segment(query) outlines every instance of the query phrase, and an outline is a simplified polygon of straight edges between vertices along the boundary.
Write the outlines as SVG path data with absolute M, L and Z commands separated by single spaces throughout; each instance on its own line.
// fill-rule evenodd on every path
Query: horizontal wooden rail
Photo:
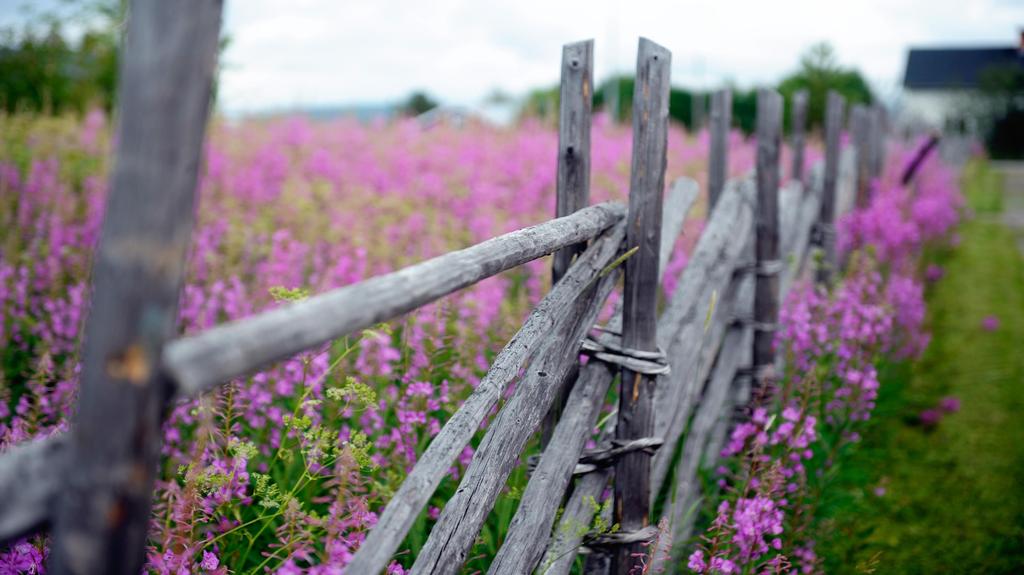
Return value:
M 50 515 L 66 471 L 67 440 L 61 433 L 13 447 L 0 457 L 0 548 L 21 537 L 36 531 L 51 519 Z
M 394 272 L 373 278 L 254 316 L 218 326 L 202 333 L 177 340 L 168 345 L 164 354 L 164 366 L 177 383 L 180 395 L 193 396 L 236 378 L 320 344 L 394 318 L 482 280 L 560 249 L 593 238 L 623 218 L 626 207 L 615 203 L 605 203 L 586 208 L 568 216 L 506 234 L 465 249 L 449 253 Z

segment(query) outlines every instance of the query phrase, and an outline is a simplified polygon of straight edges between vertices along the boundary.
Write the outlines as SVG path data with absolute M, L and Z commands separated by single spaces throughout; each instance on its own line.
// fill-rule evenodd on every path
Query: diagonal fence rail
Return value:
M 625 572 L 658 532 L 650 514 L 657 499 L 671 493 L 661 517 L 673 525 L 671 541 L 658 541 L 667 554 L 687 541 L 699 492 L 696 469 L 712 462 L 738 408 L 770 381 L 778 359 L 768 345 L 780 302 L 796 280 L 812 273 L 827 283 L 837 266 L 832 230 L 837 214 L 865 200 L 866 179 L 879 175 L 883 137 L 881 112 L 858 107 L 852 117 L 857 149 L 839 150 L 844 102 L 831 94 L 825 119 L 825 163 L 804 168 L 806 95 L 795 98 L 792 179 L 780 187 L 781 96 L 767 90 L 760 95 L 757 173 L 726 182 L 730 96 L 725 90 L 711 98 L 710 216 L 676 288 L 658 312 L 658 288 L 676 238 L 699 193 L 695 181 L 680 179 L 664 194 L 671 52 L 648 39 L 640 39 L 633 125 L 634 141 L 629 204 L 588 205 L 593 41 L 567 45 L 563 54 L 556 218 L 387 274 L 177 340 L 171 338 L 209 98 L 220 14 L 219 0 L 187 0 L 205 20 L 171 18 L 171 4 L 140 0 L 133 4 L 124 59 L 118 163 L 94 276 L 97 293 L 89 318 L 79 412 L 69 432 L 30 442 L 0 455 L 0 541 L 51 528 L 56 573 L 138 573 L 142 565 L 161 418 L 170 400 L 198 395 L 299 352 L 399 316 L 508 269 L 553 253 L 553 287 L 497 356 L 483 380 L 427 447 L 348 566 L 348 573 L 382 573 L 455 460 L 514 382 L 516 387 L 491 421 L 469 466 L 414 562 L 412 573 L 457 573 L 529 441 L 540 431 L 545 449 L 531 464 L 531 476 L 490 573 L 567 573 L 577 554 L 586 551 L 588 572 Z M 613 494 L 612 517 L 623 529 L 614 535 L 590 533 L 596 499 L 610 486 Z M 618 377 L 617 414 L 598 435 L 598 449 L 584 450 Z M 606 326 L 595 325 L 599 312 L 620 278 L 624 280 L 624 299 Z M 178 98 L 168 101 L 169 81 L 190 87 Z M 159 144 L 146 143 L 154 129 L 166 134 Z

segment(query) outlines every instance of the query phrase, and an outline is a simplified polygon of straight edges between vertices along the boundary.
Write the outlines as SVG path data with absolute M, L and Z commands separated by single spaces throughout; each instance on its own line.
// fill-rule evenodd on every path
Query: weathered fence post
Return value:
M 800 90 L 793 95 L 792 102 L 791 128 L 792 132 L 792 156 L 791 179 L 803 182 L 805 163 L 805 133 L 807 120 L 808 94 L 807 90 Z
M 559 145 L 557 171 L 556 206 L 556 217 L 567 216 L 589 204 L 591 120 L 592 113 L 593 59 L 593 39 L 566 45 L 562 49 L 559 125 Z M 585 242 L 559 250 L 554 254 L 552 268 L 553 283 L 557 283 L 572 263 L 573 258 L 585 248 Z
M 870 163 L 870 172 L 873 179 L 881 178 L 883 172 L 885 156 L 884 146 L 885 136 L 885 109 L 880 105 L 875 105 L 870 110 L 870 144 L 871 148 Z
M 709 200 L 708 214 L 713 210 L 721 194 L 728 176 L 728 142 L 731 120 L 731 90 L 723 89 L 715 92 L 711 97 L 710 128 L 709 170 L 708 181 L 708 196 Z
M 65 487 L 55 508 L 50 573 L 137 575 L 143 567 L 154 477 L 159 462 L 162 414 L 172 389 L 159 364 L 163 345 L 175 332 L 179 294 L 192 227 L 195 193 L 218 48 L 221 11 L 220 0 L 139 0 L 132 3 L 120 71 L 118 132 L 115 164 L 98 253 L 93 264 L 91 306 L 84 332 L 83 365 L 78 411 L 73 421 L 69 469 L 53 471 L 65 474 Z
M 707 109 L 707 94 L 697 91 L 693 91 L 691 99 L 691 132 L 697 135 L 704 126 Z
M 834 224 L 840 156 L 840 140 L 845 102 L 843 97 L 833 90 L 828 95 L 824 120 L 825 156 L 824 177 L 820 212 L 816 232 L 816 243 L 822 250 L 821 261 L 816 273 L 816 281 L 821 284 L 830 284 L 837 265 Z
M 564 45 L 562 53 L 559 122 L 559 147 L 557 164 L 556 217 L 567 216 L 589 204 L 590 159 L 590 140 L 592 117 L 593 57 L 593 39 Z M 585 242 L 559 250 L 554 254 L 552 265 L 552 284 L 557 283 L 568 269 L 574 259 L 586 246 Z M 541 426 L 541 444 L 547 444 L 563 408 L 569 389 L 565 389 L 556 400 Z M 570 381 L 574 381 L 576 376 L 570 376 Z
M 755 223 L 755 286 L 753 355 L 754 385 L 753 400 L 758 400 L 762 394 L 766 393 L 774 378 L 775 355 L 773 348 L 774 332 L 779 310 L 779 275 L 782 269 L 779 244 L 779 169 L 782 115 L 782 98 L 775 90 L 763 89 L 758 93 L 757 108 L 757 153 L 756 164 L 757 200 Z
M 871 175 L 870 165 L 871 149 L 870 121 L 868 108 L 861 104 L 857 104 L 852 107 L 849 120 L 851 134 L 856 153 L 856 208 L 866 207 L 869 202 Z
M 623 305 L 623 345 L 627 351 L 657 352 L 657 312 L 660 229 L 666 165 L 671 59 L 671 52 L 644 37 L 639 42 L 634 96 L 632 161 L 626 246 L 639 251 L 626 260 Z M 647 526 L 649 519 L 650 455 L 640 450 L 622 456 L 615 464 L 614 501 L 614 519 L 624 532 L 635 532 Z M 656 377 L 623 369 L 621 373 L 618 420 L 615 436 L 622 441 L 651 436 L 654 422 L 653 400 Z M 628 573 L 636 561 L 635 553 L 642 553 L 645 549 L 641 542 L 621 546 L 615 552 L 613 573 Z

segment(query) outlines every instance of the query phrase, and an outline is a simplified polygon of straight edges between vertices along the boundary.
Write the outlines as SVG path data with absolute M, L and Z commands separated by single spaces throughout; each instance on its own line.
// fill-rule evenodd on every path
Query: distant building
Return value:
M 1010 66 L 1024 67 L 1024 30 L 1016 46 L 980 47 L 914 48 L 909 51 L 903 85 L 902 111 L 906 124 L 916 127 L 923 127 L 976 135 L 979 129 L 968 112 L 971 99 L 980 95 L 981 82 L 988 71 Z

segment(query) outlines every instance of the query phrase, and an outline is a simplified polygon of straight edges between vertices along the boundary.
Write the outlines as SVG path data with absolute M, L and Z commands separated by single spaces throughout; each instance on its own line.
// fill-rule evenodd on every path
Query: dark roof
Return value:
M 965 48 L 919 49 L 915 48 L 909 52 L 904 83 L 904 88 L 915 89 L 943 89 L 972 88 L 977 87 L 983 71 L 989 68 L 1011 65 L 1024 66 L 1024 59 L 1017 48 Z

